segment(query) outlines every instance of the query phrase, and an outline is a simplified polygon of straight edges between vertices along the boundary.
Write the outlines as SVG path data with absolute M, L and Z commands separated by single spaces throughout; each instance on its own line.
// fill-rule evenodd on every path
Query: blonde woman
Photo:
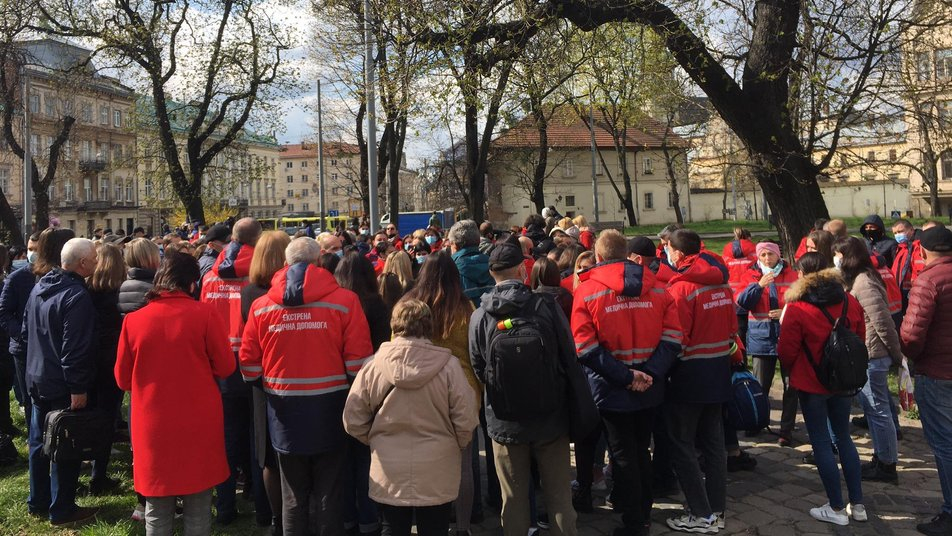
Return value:
M 288 234 L 282 231 L 268 231 L 263 233 L 256 244 L 249 268 L 249 284 L 241 290 L 241 311 L 242 319 L 246 323 L 252 302 L 265 295 L 270 288 L 273 275 L 285 266 L 285 251 L 291 240 Z M 260 385 L 252 384 L 254 439 L 254 451 L 258 467 L 251 470 L 262 470 L 262 480 L 272 513 L 272 521 L 276 526 L 280 525 L 281 519 L 282 503 L 279 465 L 268 433 L 266 396 Z
M 118 306 L 119 289 L 126 277 L 126 269 L 122 251 L 115 244 L 97 244 L 97 265 L 92 275 L 86 279 L 96 315 L 90 352 L 96 357 L 96 377 L 94 386 L 90 393 L 90 405 L 113 417 L 113 423 L 118 416 L 123 394 L 117 385 L 113 373 L 122 321 Z M 93 461 L 90 491 L 92 495 L 104 495 L 118 489 L 119 482 L 108 477 L 107 470 L 109 455 Z
M 378 278 L 379 291 L 384 302 L 391 309 L 395 306 L 396 302 L 414 286 L 413 269 L 413 262 L 406 251 L 399 250 L 390 254 L 387 258 L 383 271 Z
M 576 258 L 573 271 L 569 276 L 562 279 L 562 287 L 565 288 L 574 294 L 575 288 L 580 284 L 579 273 L 580 273 L 591 268 L 596 264 L 595 253 L 592 251 L 584 251 Z
M 579 230 L 579 235 L 578 240 L 586 249 L 590 250 L 594 247 L 595 237 L 594 230 L 589 225 L 586 218 L 581 215 L 575 217 L 572 221 Z
M 122 284 L 119 290 L 119 310 L 124 315 L 139 309 L 145 305 L 145 294 L 152 289 L 154 278 L 160 262 L 160 254 L 158 246 L 154 243 L 144 238 L 137 238 L 128 243 L 124 251 L 125 263 L 128 267 L 127 278 Z

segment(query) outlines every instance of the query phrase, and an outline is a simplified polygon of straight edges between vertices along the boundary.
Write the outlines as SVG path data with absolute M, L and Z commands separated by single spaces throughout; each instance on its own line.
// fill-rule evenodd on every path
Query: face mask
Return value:
M 344 254 L 343 250 L 339 250 L 335 252 L 335 254 L 338 258 L 342 258 Z
M 404 245 L 405 251 L 410 252 L 412 249 L 412 244 L 408 243 Z
M 908 236 L 904 233 L 900 233 L 895 235 L 895 237 L 896 241 L 900 244 L 905 243 L 908 241 Z
M 437 239 L 436 237 L 431 235 L 432 236 L 426 236 L 425 238 L 426 242 L 430 245 L 432 245 L 436 243 Z
M 37 254 L 36 251 L 29 251 L 27 254 L 27 261 L 30 265 L 35 263 Z
M 759 261 L 758 260 L 758 264 L 763 274 L 765 275 L 772 272 L 775 276 L 779 275 L 783 267 L 780 261 L 775 267 L 771 268 Z
M 671 257 L 671 253 L 668 246 L 664 246 L 663 251 L 664 249 L 665 256 L 669 261 L 670 263 Z
M 360 232 L 360 234 L 365 236 L 369 235 L 369 229 L 361 229 Z
M 426 256 L 417 256 L 416 259 L 417 264 L 424 264 L 422 263 L 426 260 Z
M 24 259 L 18 259 L 12 261 L 12 267 L 14 270 L 19 269 L 29 264 L 28 260 Z
M 833 262 L 835 268 L 840 269 L 842 264 L 842 257 L 834 257 Z

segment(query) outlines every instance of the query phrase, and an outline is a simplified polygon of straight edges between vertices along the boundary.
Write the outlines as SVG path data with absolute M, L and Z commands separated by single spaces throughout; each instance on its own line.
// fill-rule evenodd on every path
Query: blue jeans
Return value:
M 849 433 L 851 401 L 850 397 L 807 393 L 800 391 L 799 395 L 801 408 L 819 473 L 831 506 L 835 509 L 839 510 L 845 507 L 840 482 L 840 473 L 837 468 L 833 450 L 834 436 L 848 490 L 850 502 L 854 504 L 862 504 L 861 468 L 857 451 Z
M 943 495 L 942 511 L 948 514 L 952 514 L 952 380 L 939 380 L 917 374 L 915 378 L 915 393 L 924 435 L 935 456 L 937 470 Z
M 29 511 L 38 515 L 48 515 L 52 523 L 62 520 L 73 514 L 78 507 L 75 502 L 78 481 L 81 465 L 79 461 L 74 462 L 52 463 L 50 459 L 43 454 L 43 434 L 47 414 L 51 411 L 70 407 L 69 398 L 50 401 L 34 400 L 29 435 L 29 472 L 30 494 L 27 502 Z
M 879 461 L 888 464 L 895 464 L 898 458 L 896 432 L 890 401 L 891 397 L 888 385 L 888 373 L 892 358 L 888 357 L 870 358 L 868 368 L 868 381 L 858 395 L 868 422 L 875 454 Z

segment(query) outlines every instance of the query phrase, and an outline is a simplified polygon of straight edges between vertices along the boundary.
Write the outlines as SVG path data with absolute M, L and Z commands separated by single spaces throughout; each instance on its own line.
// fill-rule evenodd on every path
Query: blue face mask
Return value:
M 34 263 L 36 259 L 37 253 L 36 251 L 29 251 L 27 254 L 27 261 L 30 265 Z
M 342 258 L 344 254 L 343 250 L 339 250 L 335 252 L 335 254 L 338 258 Z
M 417 264 L 424 264 L 422 263 L 426 260 L 426 256 L 417 256 L 416 259 Z
M 895 240 L 900 244 L 905 243 L 909 240 L 908 239 L 907 235 L 904 233 L 900 233 L 895 235 Z
M 436 244 L 437 240 L 436 236 L 431 235 L 425 237 L 426 242 L 430 245 Z
M 30 263 L 25 259 L 18 259 L 12 261 L 12 267 L 14 270 L 19 269 L 23 267 L 28 265 Z

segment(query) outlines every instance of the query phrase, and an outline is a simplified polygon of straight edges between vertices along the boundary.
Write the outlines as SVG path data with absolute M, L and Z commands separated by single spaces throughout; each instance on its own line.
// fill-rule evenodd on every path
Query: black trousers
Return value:
M 343 518 L 340 506 L 341 502 L 341 474 L 345 460 L 346 448 L 343 446 L 338 449 L 314 455 L 277 454 L 281 473 L 282 510 L 283 532 L 286 536 L 309 536 L 314 533 L 323 536 L 344 536 Z
M 381 536 L 410 536 L 415 517 L 418 536 L 446 536 L 449 526 L 451 502 L 441 505 L 424 507 L 380 505 L 382 517 L 382 523 Z
M 653 504 L 652 490 L 650 443 L 655 417 L 655 409 L 646 409 L 633 412 L 620 413 L 603 411 L 601 415 L 605 428 L 607 440 L 613 456 L 613 475 L 614 483 L 613 498 L 623 511 L 622 520 L 626 528 L 639 532 L 650 523 L 650 515 Z

